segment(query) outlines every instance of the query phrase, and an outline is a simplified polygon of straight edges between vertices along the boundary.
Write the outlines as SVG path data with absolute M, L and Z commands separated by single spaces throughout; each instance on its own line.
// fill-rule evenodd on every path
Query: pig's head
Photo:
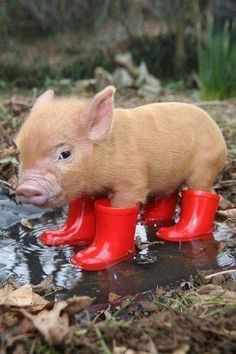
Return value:
M 20 202 L 45 207 L 53 207 L 60 206 L 80 195 L 86 193 L 92 167 L 94 145 L 100 143 L 104 140 L 109 138 L 112 128 L 114 87 L 109 86 L 88 101 L 84 101 L 73 98 L 55 98 L 52 90 L 48 90 L 37 99 L 29 115 L 20 130 L 16 139 L 16 144 L 20 153 L 19 183 L 16 192 Z

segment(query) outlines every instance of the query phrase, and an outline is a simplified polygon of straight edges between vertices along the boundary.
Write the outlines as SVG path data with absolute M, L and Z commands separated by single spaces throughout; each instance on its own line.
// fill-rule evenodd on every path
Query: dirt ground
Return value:
M 10 280 L 0 285 L 0 354 L 11 353 L 101 353 L 129 354 L 138 353 L 172 353 L 176 354 L 195 353 L 236 353 L 236 292 L 235 269 L 231 269 L 224 273 L 216 274 L 210 270 L 206 273 L 200 273 L 197 277 L 183 280 L 177 289 L 157 288 L 155 292 L 146 296 L 120 298 L 115 294 L 110 294 L 110 302 L 105 306 L 92 306 L 93 299 L 85 297 L 76 297 L 55 303 L 47 302 L 47 294 L 53 291 L 53 279 L 47 279 L 37 286 L 26 285 L 20 286 Z M 224 171 L 215 185 L 217 191 L 223 196 L 219 210 L 220 217 L 236 232 L 236 100 L 205 102 L 201 101 L 198 92 L 177 93 L 167 92 L 157 99 L 163 101 L 178 101 L 193 102 L 208 111 L 216 120 L 223 132 L 229 149 L 228 161 Z M 12 142 L 14 135 L 31 106 L 33 93 L 29 92 L 22 95 L 6 93 L 0 97 L 0 190 L 4 188 L 12 195 L 16 185 L 17 151 Z M 154 101 L 154 99 L 139 99 L 133 90 L 123 93 L 117 93 L 116 106 L 133 106 Z M 236 249 L 235 236 L 228 241 L 228 246 Z M 76 94 L 76 87 L 71 92 Z
M 211 274 L 208 279 L 206 273 L 184 282 L 177 289 L 159 288 L 147 299 L 137 296 L 120 299 L 114 294 L 110 294 L 110 303 L 99 310 L 87 306 L 92 303 L 92 299 L 85 297 L 77 297 L 55 303 L 46 302 L 37 292 L 44 296 L 48 289 L 45 285 L 34 289 L 34 297 L 27 289 L 17 288 L 16 284 L 7 284 L 0 290 L 1 298 L 7 297 L 5 304 L 0 305 L 0 336 L 1 353 L 87 353 L 114 353 L 118 354 L 147 353 L 173 353 L 177 354 L 192 353 L 235 353 L 236 347 L 236 284 L 230 274 Z

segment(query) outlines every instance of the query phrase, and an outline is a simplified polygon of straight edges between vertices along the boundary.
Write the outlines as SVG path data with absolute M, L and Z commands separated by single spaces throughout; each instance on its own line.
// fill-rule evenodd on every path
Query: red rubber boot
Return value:
M 186 190 L 182 192 L 181 211 L 180 218 L 177 224 L 171 227 L 163 227 L 157 231 L 157 236 L 161 239 L 174 242 L 179 241 L 183 241 L 199 240 L 208 239 L 210 235 L 213 230 L 213 224 L 214 220 L 220 197 L 218 195 L 208 192 L 193 190 Z
M 114 208 L 110 207 L 110 200 L 100 200 L 95 203 L 96 217 L 96 224 L 97 226 L 95 239 L 91 246 L 86 249 L 79 252 L 72 257 L 71 262 L 75 265 L 80 267 L 84 270 L 93 271 L 103 270 L 117 263 L 129 258 L 135 251 L 135 244 L 134 239 L 136 223 L 137 221 L 138 207 L 134 206 L 126 208 Z
M 95 209 L 94 205 L 95 201 L 92 199 L 87 197 L 83 197 L 74 200 L 69 203 L 69 207 L 68 216 L 66 221 L 63 227 L 58 230 L 45 231 L 41 234 L 40 239 L 43 244 L 51 246 L 66 245 L 89 244 L 93 242 L 95 235 Z
M 170 195 L 166 197 L 158 199 L 156 198 L 152 200 L 145 205 L 144 206 L 142 219 L 144 224 L 148 226 L 151 226 L 155 224 L 166 224 L 171 222 L 175 213 L 176 204 L 177 204 L 178 193 L 177 192 L 175 193 Z

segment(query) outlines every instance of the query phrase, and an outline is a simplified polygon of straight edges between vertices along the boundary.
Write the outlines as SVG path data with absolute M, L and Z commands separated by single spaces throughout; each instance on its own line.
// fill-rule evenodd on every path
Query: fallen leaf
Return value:
M 28 219 L 22 218 L 21 221 L 21 225 L 22 225 L 27 228 L 29 229 L 33 229 L 33 226 Z
M 197 290 L 197 293 L 200 295 L 217 296 L 221 296 L 225 299 L 230 300 L 235 300 L 236 302 L 236 293 L 233 291 L 223 289 L 221 286 L 214 284 L 206 284 L 208 285 L 204 285 Z
M 44 308 L 48 303 L 49 302 L 37 294 L 33 292 L 31 285 L 27 284 L 20 287 L 21 288 L 15 289 L 12 285 L 8 284 L 1 289 L 0 290 L 0 305 L 12 306 L 17 307 L 24 307 L 29 309 L 31 312 L 38 311 Z
M 236 248 L 236 237 L 231 237 L 233 238 L 230 238 L 226 240 L 225 241 L 226 246 L 229 248 Z
M 6 111 L 12 114 L 17 115 L 18 115 L 22 113 L 23 112 L 28 111 L 31 106 L 32 106 L 24 96 L 16 95 L 14 95 L 8 100 L 4 102 L 4 107 L 8 110 Z
M 108 302 L 112 302 L 111 303 L 116 301 L 120 299 L 121 297 L 121 296 L 113 292 L 110 292 L 108 296 Z
M 133 353 L 131 354 L 135 353 L 133 351 L 130 353 L 131 352 L 127 352 L 131 350 L 130 349 L 128 350 L 127 347 L 123 346 L 119 346 L 115 345 L 113 347 L 113 354 L 125 354 L 129 353 L 129 354 Z
M 14 157 L 18 155 L 19 151 L 16 147 L 12 146 L 10 146 L 4 149 L 5 150 L 0 151 L 0 160 L 1 160 L 7 157 Z
M 230 218 L 226 220 L 225 221 L 224 223 L 230 228 L 232 232 L 236 233 L 236 218 Z
M 14 313 L 10 312 L 6 312 L 3 314 L 1 314 L 1 328 L 3 324 L 4 326 L 5 327 L 12 327 L 16 324 L 18 320 Z
M 219 205 L 219 208 L 222 209 L 222 210 L 235 208 L 235 204 L 231 202 L 232 201 L 226 199 L 222 197 L 221 197 Z
M 156 298 L 157 297 L 161 297 L 165 295 L 166 294 L 166 290 L 161 287 L 157 287 L 155 291 Z
M 12 176 L 8 179 L 8 183 L 10 184 L 12 189 L 15 190 L 17 188 L 18 184 L 18 180 L 17 176 L 14 175 Z
M 35 327 L 44 337 L 50 344 L 59 344 L 64 341 L 70 330 L 69 325 L 69 319 L 68 314 L 65 313 L 61 314 L 62 310 L 67 307 L 67 301 L 61 301 L 54 304 L 53 309 L 49 310 L 44 309 L 36 315 L 31 314 L 24 309 L 21 310 L 21 312 L 26 318 L 30 319 Z
M 74 314 L 80 312 L 91 305 L 94 300 L 93 298 L 86 296 L 73 296 L 73 297 L 66 300 L 67 304 L 67 306 L 65 309 L 65 311 L 69 314 Z
M 172 354 L 185 354 L 189 352 L 190 346 L 189 344 L 183 344 L 181 347 L 173 351 Z
M 155 312 L 157 309 L 157 307 L 155 303 L 151 301 L 140 301 L 139 303 L 142 307 L 144 311 L 149 312 Z
M 46 294 L 54 290 L 55 286 L 53 282 L 53 275 L 49 275 L 51 276 L 48 276 L 44 279 L 39 284 L 35 285 L 31 284 L 33 291 L 39 294 Z
M 9 295 L 14 289 L 13 285 L 7 284 L 2 288 L 0 290 L 0 305 L 5 305 L 8 299 Z
M 212 284 L 208 284 L 200 287 L 197 291 L 197 293 L 203 295 L 207 295 L 211 296 L 212 295 L 216 295 L 220 294 L 224 292 L 224 289 L 219 285 Z
M 217 212 L 218 214 L 226 217 L 227 218 L 236 218 L 236 208 L 230 208 L 232 209 L 222 210 L 221 210 Z
M 23 319 L 17 327 L 17 333 L 22 335 L 22 334 L 26 335 L 28 333 L 33 331 L 35 327 L 34 326 L 31 320 L 25 317 Z

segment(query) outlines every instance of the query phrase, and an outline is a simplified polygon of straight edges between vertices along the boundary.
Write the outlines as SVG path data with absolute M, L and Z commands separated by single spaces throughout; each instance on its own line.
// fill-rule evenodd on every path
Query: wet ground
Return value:
M 57 247 L 48 247 L 41 244 L 39 240 L 39 235 L 43 230 L 58 227 L 64 222 L 66 210 L 50 211 L 43 211 L 34 207 L 17 205 L 4 194 L 0 194 L 0 278 L 1 282 L 13 277 L 16 282 L 38 284 L 48 275 L 53 275 L 55 284 L 58 289 L 50 298 L 58 301 L 75 295 L 88 295 L 96 298 L 96 303 L 107 303 L 110 292 L 124 296 L 144 292 L 184 279 L 188 279 L 190 275 L 196 274 L 198 270 L 227 268 L 236 265 L 236 256 L 232 249 L 222 248 L 222 241 L 232 236 L 232 231 L 223 223 L 219 223 L 212 239 L 207 241 L 198 241 L 187 243 L 169 243 L 159 242 L 153 246 L 138 252 L 134 259 L 116 265 L 105 271 L 95 272 L 84 272 L 70 264 L 70 258 L 78 249 L 69 246 Z M 138 223 L 135 235 L 141 237 L 141 241 L 158 241 L 155 237 L 155 228 L 146 229 Z M 22 224 L 21 219 L 28 219 L 32 225 L 32 230 Z

